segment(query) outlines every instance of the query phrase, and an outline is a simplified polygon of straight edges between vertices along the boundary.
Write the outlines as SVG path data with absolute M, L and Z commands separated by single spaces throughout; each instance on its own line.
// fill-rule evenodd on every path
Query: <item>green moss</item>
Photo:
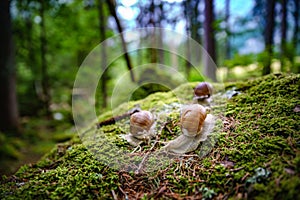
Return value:
M 148 168 L 144 173 L 135 173 L 140 164 L 155 143 L 154 150 L 160 149 L 164 144 L 151 142 L 143 144 L 140 150 L 136 150 L 123 140 L 120 136 L 127 133 L 129 126 L 129 119 L 124 119 L 114 125 L 104 126 L 99 129 L 91 128 L 82 135 L 83 145 L 77 137 L 67 142 L 59 144 L 37 164 L 23 166 L 13 177 L 5 177 L 1 178 L 0 198 L 10 199 L 17 198 L 49 198 L 112 199 L 114 194 L 119 198 L 128 198 L 153 199 L 162 198 L 167 199 L 193 196 L 198 199 L 221 198 L 280 199 L 299 199 L 298 189 L 300 185 L 300 163 L 299 128 L 300 114 L 293 109 L 300 104 L 299 96 L 300 86 L 300 75 L 290 75 L 278 74 L 263 77 L 245 82 L 225 84 L 226 89 L 234 88 L 242 93 L 222 104 L 222 85 L 214 85 L 216 89 L 215 102 L 220 102 L 212 109 L 222 121 L 217 122 L 216 128 L 209 139 L 210 141 L 217 140 L 216 144 L 205 157 L 199 156 L 201 147 L 195 151 L 186 155 L 170 159 L 164 155 L 152 153 L 145 164 Z M 198 83 L 190 83 L 181 86 L 171 92 L 164 92 L 152 94 L 145 99 L 124 104 L 115 109 L 114 113 L 121 114 L 139 104 L 142 109 L 150 110 L 157 115 L 157 131 L 161 131 L 159 137 L 160 142 L 168 141 L 180 134 L 179 113 L 179 103 L 186 103 L 191 101 L 192 95 L 192 88 Z M 108 157 L 116 154 L 114 146 L 129 153 L 115 157 Z M 110 111 L 99 116 L 99 121 L 106 119 L 113 115 Z M 256 173 L 259 168 L 269 172 L 268 176 L 264 177 Z M 122 171 L 110 166 L 114 163 L 122 163 Z M 128 172 L 123 170 L 133 170 Z

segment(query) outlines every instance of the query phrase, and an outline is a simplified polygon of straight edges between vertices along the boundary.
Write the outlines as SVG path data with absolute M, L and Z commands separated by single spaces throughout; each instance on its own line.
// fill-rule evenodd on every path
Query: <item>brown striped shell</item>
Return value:
M 193 105 L 189 105 L 185 106 L 182 110 L 181 117 L 181 126 L 182 132 L 186 135 L 190 136 L 194 136 L 198 134 L 200 132 L 203 125 L 205 119 L 207 115 L 206 110 L 204 107 L 198 104 L 191 104 Z
M 149 131 L 154 122 L 154 118 L 151 112 L 147 111 L 141 111 L 136 113 L 135 113 L 131 115 L 130 120 L 130 132 L 132 135 L 136 135 L 144 131 Z
M 196 97 L 200 97 L 207 96 L 207 98 L 211 96 L 213 91 L 213 88 L 211 84 L 207 82 L 202 82 L 200 83 L 196 86 L 194 90 L 194 94 Z

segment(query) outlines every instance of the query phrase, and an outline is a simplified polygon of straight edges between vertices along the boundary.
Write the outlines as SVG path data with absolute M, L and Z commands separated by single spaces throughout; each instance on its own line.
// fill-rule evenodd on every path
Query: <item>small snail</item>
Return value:
M 207 82 L 202 82 L 200 83 L 195 87 L 194 92 L 194 97 L 193 99 L 198 101 L 200 103 L 209 104 L 209 100 L 208 100 L 211 96 L 213 92 L 213 88 L 211 84 Z
M 207 115 L 206 110 L 203 106 L 196 104 L 192 104 L 194 105 L 187 106 L 182 109 L 181 117 L 180 122 L 181 120 L 181 129 L 183 133 L 184 134 L 190 136 L 196 136 L 200 131 L 205 119 Z
M 214 117 L 210 114 L 206 114 L 206 109 L 202 106 L 198 104 L 191 104 L 193 105 L 188 105 L 183 108 L 181 114 L 181 119 L 180 119 L 182 135 L 171 141 L 167 143 L 167 144 L 164 148 L 165 150 L 170 151 L 176 153 L 185 153 L 190 152 L 196 150 L 200 142 L 206 140 L 208 135 L 211 131 L 214 125 Z
M 154 121 L 154 117 L 151 112 L 147 111 L 141 111 L 135 113 L 131 115 L 130 120 L 130 133 L 126 135 L 125 134 L 125 138 L 131 145 L 136 146 L 140 144 L 143 140 L 150 140 L 154 135 L 154 128 L 155 124 Z

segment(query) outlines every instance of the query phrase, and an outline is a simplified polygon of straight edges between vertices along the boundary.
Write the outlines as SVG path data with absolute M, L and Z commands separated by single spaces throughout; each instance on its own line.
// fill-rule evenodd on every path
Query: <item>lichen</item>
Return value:
M 162 147 L 164 142 L 172 139 L 180 134 L 179 117 L 177 104 L 190 101 L 192 97 L 192 89 L 197 83 L 185 84 L 170 92 L 152 94 L 145 99 L 124 104 L 117 108 L 115 113 L 121 114 L 139 104 L 141 108 L 146 110 L 151 109 L 155 114 L 167 109 L 169 113 L 162 117 L 163 122 L 159 123 L 157 127 L 159 143 L 152 142 L 142 145 L 140 150 L 136 150 L 118 136 L 126 133 L 128 125 L 128 119 L 124 119 L 114 125 L 104 126 L 97 130 L 93 123 L 91 130 L 82 135 L 82 139 L 93 137 L 99 144 L 81 142 L 79 138 L 75 137 L 70 141 L 60 144 L 41 159 L 38 163 L 21 167 L 14 176 L 1 178 L 0 199 L 26 198 L 35 199 L 49 198 L 54 199 L 68 198 L 89 199 L 112 199 L 114 195 L 121 199 L 173 199 L 193 197 L 197 199 L 217 198 L 282 199 L 299 199 L 300 177 L 300 137 L 299 128 L 300 114 L 295 111 L 295 107 L 300 105 L 300 75 L 275 74 L 247 81 L 225 84 L 226 89 L 234 88 L 241 93 L 226 101 L 226 113 L 223 105 L 219 106 L 218 116 L 222 121 L 216 124 L 222 128 L 212 134 L 218 134 L 216 143 L 206 156 L 199 156 L 201 152 L 201 146 L 194 152 L 185 155 L 174 157 L 167 162 L 160 160 L 154 156 L 150 156 L 146 164 L 150 168 L 160 164 L 161 168 L 147 172 L 143 170 L 136 171 L 144 158 Z M 123 165 L 134 170 L 128 172 L 110 167 L 110 163 L 104 163 L 95 158 L 93 151 L 103 151 L 100 140 L 105 137 L 110 138 L 111 144 L 128 151 L 131 157 L 120 157 L 110 160 L 115 162 L 126 161 Z M 257 169 L 263 169 L 270 173 L 261 182 L 257 181 Z M 99 116 L 99 121 L 111 117 L 113 113 L 109 112 Z M 218 89 L 215 94 L 222 93 L 222 85 L 213 85 Z M 107 147 L 107 152 L 114 151 Z

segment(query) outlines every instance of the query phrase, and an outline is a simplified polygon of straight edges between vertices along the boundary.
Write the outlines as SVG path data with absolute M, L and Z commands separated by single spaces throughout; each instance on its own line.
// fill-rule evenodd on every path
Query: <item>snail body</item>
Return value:
M 130 120 L 130 133 L 125 136 L 125 138 L 131 145 L 136 146 L 140 144 L 144 140 L 150 140 L 154 135 L 154 127 L 155 125 L 154 121 L 154 117 L 152 113 L 148 111 L 141 111 L 135 113 L 131 115 Z
M 201 141 L 205 141 L 207 138 L 207 136 L 211 131 L 214 124 L 214 117 L 210 114 L 206 114 L 206 109 L 202 106 L 198 104 L 194 104 L 185 106 L 182 110 L 180 121 L 182 134 L 175 139 L 168 142 L 164 149 L 168 151 L 181 154 L 182 153 L 187 153 L 196 150 L 199 145 Z

